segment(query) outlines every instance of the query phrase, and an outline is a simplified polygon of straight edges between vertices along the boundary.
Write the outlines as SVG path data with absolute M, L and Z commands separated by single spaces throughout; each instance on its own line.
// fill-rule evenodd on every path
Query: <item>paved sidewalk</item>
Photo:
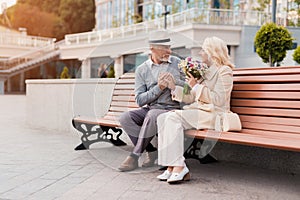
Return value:
M 70 200 L 135 199 L 139 200 L 146 199 L 169 199 L 173 200 L 190 199 L 253 199 L 292 200 L 300 199 L 300 175 L 285 174 L 280 172 L 238 165 L 233 163 L 221 162 L 215 164 L 201 165 L 195 160 L 187 160 L 192 175 L 192 180 L 183 184 L 173 185 L 158 181 L 155 177 L 160 173 L 157 168 L 141 169 L 131 173 L 118 172 L 116 168 L 129 152 L 125 150 L 131 147 L 116 148 L 106 144 L 95 146 L 90 150 L 77 152 L 72 149 L 79 143 L 79 136 L 75 131 L 71 133 L 32 129 L 25 124 L 26 112 L 25 103 L 26 97 L 22 95 L 5 95 L 0 97 L 0 119 L 1 123 L 0 140 L 0 200 L 28 199 L 45 200 L 55 199 Z

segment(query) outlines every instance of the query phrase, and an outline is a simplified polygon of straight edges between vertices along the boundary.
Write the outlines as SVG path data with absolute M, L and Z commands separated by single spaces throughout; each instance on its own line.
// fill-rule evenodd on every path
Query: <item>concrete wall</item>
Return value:
M 105 79 L 62 79 L 26 80 L 26 85 L 27 89 L 26 96 L 26 115 L 27 124 L 32 128 L 43 128 L 60 131 L 61 132 L 65 131 L 68 132 L 72 130 L 72 126 L 71 121 L 74 116 L 80 115 L 97 116 L 101 117 L 106 113 L 109 107 L 113 89 L 116 79 L 107 78 Z

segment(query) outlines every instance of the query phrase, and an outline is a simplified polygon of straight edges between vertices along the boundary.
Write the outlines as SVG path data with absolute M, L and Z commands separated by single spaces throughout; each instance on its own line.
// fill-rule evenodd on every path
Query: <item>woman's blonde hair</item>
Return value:
M 228 49 L 226 43 L 221 39 L 217 37 L 209 37 L 205 39 L 203 44 L 202 46 L 203 50 L 207 53 L 209 58 L 213 63 L 219 67 L 224 65 L 234 68 L 234 64 L 230 61 L 230 57 L 228 53 Z

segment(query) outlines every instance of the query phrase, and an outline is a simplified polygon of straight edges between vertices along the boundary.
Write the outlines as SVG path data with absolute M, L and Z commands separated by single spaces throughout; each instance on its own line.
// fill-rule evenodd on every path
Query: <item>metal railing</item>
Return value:
M 41 47 L 53 44 L 55 41 L 55 39 L 53 38 L 39 37 L 35 36 L 31 36 L 15 33 L 4 32 L 0 32 L 0 45 L 11 45 L 16 46 L 35 47 Z
M 192 8 L 179 13 L 173 14 L 168 16 L 167 20 L 168 28 L 172 28 L 189 24 L 194 23 L 202 24 L 219 25 L 252 25 L 259 26 L 271 21 L 271 16 L 267 13 L 255 11 L 244 12 L 232 10 L 220 9 L 206 9 Z M 88 32 L 76 34 L 70 34 L 65 36 L 65 44 L 68 45 L 89 44 L 117 38 L 123 38 L 129 36 L 134 36 L 140 33 L 146 33 L 152 30 L 159 29 L 164 27 L 164 18 L 163 17 L 156 19 L 126 26 L 123 26 L 106 30 Z

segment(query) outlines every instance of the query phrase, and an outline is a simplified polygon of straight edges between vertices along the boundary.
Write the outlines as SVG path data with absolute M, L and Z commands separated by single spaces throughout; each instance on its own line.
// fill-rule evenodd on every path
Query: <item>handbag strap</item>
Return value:
M 220 114 L 217 114 L 215 121 L 215 130 L 218 131 L 222 132 L 223 130 L 223 124 L 222 126 L 223 122 L 223 117 L 222 113 L 218 113 Z

